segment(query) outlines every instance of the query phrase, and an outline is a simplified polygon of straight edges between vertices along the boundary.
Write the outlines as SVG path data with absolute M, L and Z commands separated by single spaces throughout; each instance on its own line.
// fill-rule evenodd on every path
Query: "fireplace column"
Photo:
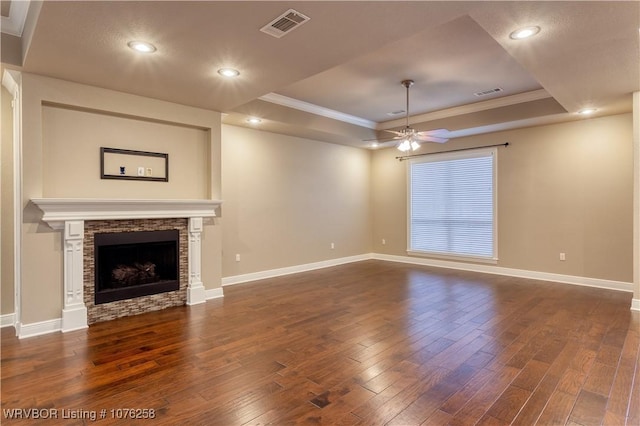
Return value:
M 192 305 L 206 302 L 206 291 L 202 282 L 201 273 L 201 234 L 203 230 L 203 217 L 193 217 L 189 219 L 188 229 L 189 237 L 189 252 L 188 256 L 189 274 L 189 281 L 187 291 L 187 305 Z
M 84 303 L 83 270 L 83 254 L 84 220 L 74 220 L 72 221 L 65 221 L 64 226 L 64 289 L 62 317 L 62 331 L 65 332 L 84 328 L 88 328 L 87 319 L 87 310 Z

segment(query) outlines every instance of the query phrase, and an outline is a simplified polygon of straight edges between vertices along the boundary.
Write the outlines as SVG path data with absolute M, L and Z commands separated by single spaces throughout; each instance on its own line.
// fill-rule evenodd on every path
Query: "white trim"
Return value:
M 269 93 L 258 98 L 260 100 L 291 108 L 303 111 L 333 119 L 364 127 L 371 129 L 375 129 L 379 126 L 376 122 L 366 119 L 319 106 L 275 93 Z
M 13 98 L 12 106 L 13 130 L 13 211 L 14 221 L 13 225 L 14 243 L 14 257 L 13 261 L 14 271 L 14 323 L 17 336 L 20 332 L 22 304 L 21 306 L 21 291 L 22 263 L 21 259 L 22 249 L 23 212 L 22 165 L 22 75 L 20 72 L 12 70 L 5 70 L 2 79 L 2 85 L 12 94 Z
M 54 229 L 63 229 L 65 221 L 80 220 L 109 220 L 132 219 L 184 218 L 203 217 L 216 217 L 215 209 L 219 207 L 222 202 L 218 200 L 166 200 L 106 199 L 42 198 L 35 198 L 30 200 L 43 212 L 42 220 Z
M 239 284 L 257 280 L 313 270 L 371 259 L 385 261 L 452 269 L 516 277 L 537 280 L 556 282 L 560 283 L 628 292 L 632 292 L 632 283 L 533 271 L 483 265 L 479 265 L 441 260 L 428 259 L 373 253 L 359 255 L 300 265 L 222 278 L 222 287 L 206 290 L 206 299 L 210 300 L 224 297 L 224 286 Z M 27 324 L 15 324 L 20 339 L 62 331 L 62 319 L 55 319 L 37 323 Z M 13 313 L 1 316 L 3 327 L 13 325 L 8 323 L 12 319 Z M 640 311 L 640 299 L 632 299 L 631 310 Z
M 190 217 L 188 223 L 188 270 L 187 305 L 194 305 L 206 302 L 206 291 L 201 279 L 201 236 L 203 229 L 203 217 Z
M 501 267 L 489 265 L 474 264 L 440 260 L 381 254 L 373 254 L 373 259 L 380 260 L 436 267 L 499 275 L 529 279 L 562 283 L 567 284 L 621 291 L 631 292 L 633 283 L 601 279 L 568 275 Z
M 417 115 L 410 117 L 409 124 L 419 123 L 452 117 L 518 104 L 549 98 L 551 95 L 543 89 L 536 90 L 474 103 L 440 110 Z M 377 130 L 385 130 L 405 125 L 406 118 L 383 122 L 382 124 L 378 125 Z
M 303 272 L 334 266 L 366 260 L 372 259 L 374 255 L 370 253 L 359 255 L 346 257 L 311 263 L 298 265 L 287 267 L 245 274 L 226 277 L 222 277 L 222 286 L 226 286 L 244 283 L 252 281 Z
M 62 331 L 62 318 L 50 320 L 35 323 L 27 324 L 21 324 L 20 328 L 20 332 L 17 337 L 20 339 L 38 336 Z
M 631 305 L 633 310 L 640 310 L 640 262 L 637 261 L 640 257 L 640 91 L 633 92 L 633 104 L 632 108 L 633 114 L 633 138 L 632 142 L 633 148 L 633 226 L 632 230 L 633 234 L 633 283 L 634 299 L 636 303 Z
M 220 288 L 208 289 L 206 291 L 206 300 L 210 300 L 214 299 L 223 298 L 224 296 L 223 290 L 222 287 L 218 287 Z
M 467 262 L 483 263 L 490 264 L 497 264 L 498 260 L 497 258 L 486 258 L 470 256 L 456 255 L 450 255 L 445 253 L 425 252 L 411 250 L 407 250 L 407 254 L 411 256 L 433 258 L 445 260 Z
M 77 330 L 84 329 L 88 328 L 88 320 L 87 309 L 84 305 L 84 303 L 80 306 L 74 306 L 71 308 L 67 308 L 62 310 L 62 320 L 60 332 L 61 331 L 64 333 Z
M 62 327 L 63 332 L 71 331 L 88 327 L 87 316 L 87 311 L 84 301 L 84 267 L 83 263 L 84 251 L 84 221 L 64 221 L 63 242 L 63 294 Z
M 15 313 L 12 313 L 8 314 L 0 315 L 0 328 L 14 326 L 15 322 Z

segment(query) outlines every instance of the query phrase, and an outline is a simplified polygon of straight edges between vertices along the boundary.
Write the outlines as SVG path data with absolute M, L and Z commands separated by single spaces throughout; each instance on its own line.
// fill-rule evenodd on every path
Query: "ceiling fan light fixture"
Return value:
M 406 152 L 410 150 L 411 149 L 411 145 L 408 139 L 404 139 L 398 146 L 397 149 L 401 151 L 402 152 Z
M 519 40 L 531 37 L 539 33 L 541 29 L 540 27 L 536 26 L 528 26 L 530 27 L 521 28 L 512 32 L 509 36 L 510 38 L 515 40 Z
M 406 79 L 406 80 L 401 81 L 401 85 L 406 88 L 406 108 L 404 109 L 405 115 L 405 127 L 399 130 L 392 130 L 384 129 L 384 131 L 396 135 L 392 138 L 385 138 L 398 141 L 397 149 L 402 152 L 406 152 L 412 150 L 414 151 L 420 148 L 420 142 L 428 142 L 443 143 L 449 140 L 445 137 L 448 132 L 446 129 L 435 129 L 427 131 L 417 131 L 409 125 L 409 88 L 414 84 L 413 80 Z

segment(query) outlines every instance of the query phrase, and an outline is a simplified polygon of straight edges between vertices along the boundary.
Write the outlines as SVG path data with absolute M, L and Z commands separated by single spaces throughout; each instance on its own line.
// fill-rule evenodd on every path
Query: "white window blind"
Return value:
M 496 189 L 496 149 L 446 153 L 427 156 L 412 160 L 409 164 L 409 190 L 408 251 L 417 254 L 433 254 L 437 255 L 470 257 L 482 260 L 496 260 Z

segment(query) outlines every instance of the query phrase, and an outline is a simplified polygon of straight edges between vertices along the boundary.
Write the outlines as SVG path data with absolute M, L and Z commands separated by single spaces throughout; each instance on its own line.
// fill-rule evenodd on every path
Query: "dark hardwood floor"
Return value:
M 89 417 L 94 409 L 99 424 L 210 425 L 272 424 L 377 425 L 508 425 L 640 425 L 640 313 L 630 311 L 630 293 L 377 261 L 368 261 L 224 288 L 225 298 L 190 307 L 181 307 L 93 325 L 87 330 L 17 340 L 11 327 L 2 329 L 2 424 L 14 424 L 6 417 L 11 409 L 50 409 L 59 418 L 36 421 L 21 420 L 19 424 L 94 424 L 91 418 L 61 418 L 65 416 Z M 154 419 L 133 421 L 123 417 L 130 414 L 146 416 Z

